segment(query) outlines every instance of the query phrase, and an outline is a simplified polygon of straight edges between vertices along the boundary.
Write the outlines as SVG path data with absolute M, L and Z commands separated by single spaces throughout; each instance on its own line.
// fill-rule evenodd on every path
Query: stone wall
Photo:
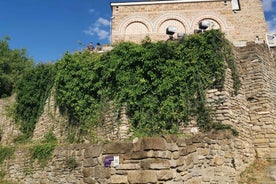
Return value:
M 241 47 L 236 47 L 234 51 L 241 81 L 241 88 L 238 93 L 238 95 L 233 95 L 233 87 L 232 89 L 233 82 L 231 78 L 231 72 L 228 68 L 224 91 L 212 90 L 208 91 L 207 95 L 209 103 L 215 111 L 214 118 L 219 121 L 225 124 L 229 124 L 236 128 L 240 133 L 239 137 L 245 141 L 249 145 L 253 146 L 258 157 L 267 158 L 276 158 L 275 152 L 276 132 L 276 123 L 275 119 L 276 101 L 275 95 L 276 87 L 276 82 L 274 76 L 276 76 L 276 59 L 275 49 L 272 48 L 268 49 L 266 44 L 247 43 L 247 46 Z
M 8 109 L 13 107 L 13 105 L 15 102 L 15 97 L 14 95 L 12 96 L 4 99 L 0 99 L 0 141 L 1 145 L 8 145 L 13 144 L 13 138 L 14 138 L 22 134 L 19 129 L 19 126 L 15 124 L 14 120 L 8 115 L 9 111 Z
M 232 137 L 231 133 L 227 131 L 221 131 L 204 134 L 199 134 L 195 137 L 187 138 L 170 135 L 162 137 L 156 137 L 139 139 L 135 138 L 132 142 L 101 144 L 94 145 L 90 144 L 66 145 L 60 147 L 56 149 L 52 158 L 44 168 L 39 167 L 36 162 L 30 162 L 30 156 L 27 148 L 17 148 L 15 154 L 15 158 L 7 161 L 1 168 L 7 171 L 5 178 L 14 181 L 18 181 L 24 184 L 64 184 L 68 183 L 75 184 L 125 184 L 129 183 L 133 184 L 154 183 L 181 184 L 185 183 L 190 184 L 194 183 L 203 184 L 211 183 L 215 184 L 226 183 L 236 184 L 239 177 L 239 173 L 254 159 L 253 155 L 246 153 L 252 148 L 242 147 L 238 137 Z M 112 163 L 108 167 L 106 160 L 115 156 L 119 156 L 119 165 Z M 76 160 L 77 167 L 71 167 L 68 162 L 68 158 Z
M 236 183 L 240 172 L 257 157 L 276 159 L 276 87 L 276 69 L 275 65 L 276 52 L 275 48 L 269 48 L 264 44 L 247 43 L 247 46 L 234 48 L 235 55 L 241 81 L 241 89 L 234 95 L 231 71 L 227 69 L 225 85 L 222 91 L 214 89 L 207 92 L 208 103 L 214 110 L 214 119 L 225 124 L 230 124 L 239 131 L 239 137 L 232 137 L 226 132 L 217 134 L 199 135 L 190 139 L 179 138 L 172 136 L 157 138 L 136 140 L 132 143 L 119 143 L 99 145 L 85 144 L 63 146 L 55 150 L 54 156 L 44 169 L 30 162 L 28 148 L 17 148 L 14 159 L 8 161 L 2 168 L 6 170 L 7 178 L 29 184 L 36 183 L 141 183 L 187 183 Z M 53 100 L 50 99 L 45 106 L 44 113 L 41 117 L 35 130 L 33 140 L 40 140 L 46 132 L 53 131 L 61 141 L 65 131 L 63 122 L 57 117 L 61 116 L 54 107 Z M 119 117 L 125 120 L 120 129 L 120 124 L 113 124 L 113 115 L 105 118 L 107 123 L 102 130 L 102 137 L 108 134 L 111 139 L 127 138 L 128 125 L 125 108 L 119 113 L 115 113 L 114 117 Z M 15 124 L 4 115 L 4 106 L 10 99 L 0 100 L 0 107 L 1 113 L 0 124 L 3 131 L 1 144 L 11 144 L 11 137 L 21 134 Z M 120 165 L 116 168 L 107 168 L 103 166 L 104 157 L 120 155 Z M 76 169 L 70 169 L 65 160 L 71 157 L 75 159 L 79 165 Z M 113 135 L 110 130 L 115 130 Z
M 52 91 L 49 98 L 47 99 L 45 104 L 44 107 L 42 115 L 40 116 L 33 133 L 32 141 L 38 141 L 42 140 L 47 133 L 52 132 L 53 132 L 56 137 L 59 141 L 60 142 L 65 142 L 67 138 L 68 134 L 68 128 L 67 130 L 68 123 L 68 119 L 60 114 L 59 109 L 55 104 L 54 96 L 54 92 Z
M 275 48 L 268 49 L 267 46 L 268 45 L 260 44 L 249 43 L 247 47 L 241 48 L 237 48 L 236 51 L 237 60 L 241 70 L 241 77 L 243 81 L 243 85 L 245 97 L 249 111 L 249 115 L 250 123 L 246 126 L 250 128 L 251 133 L 250 135 L 257 153 L 257 156 L 263 157 L 276 158 L 275 152 L 276 148 L 275 141 L 276 143 L 276 112 L 275 114 L 276 106 L 276 97 L 275 99 L 276 83 L 275 79 L 276 73 L 276 59 Z
M 43 112 L 38 121 L 34 130 L 32 138 L 33 141 L 39 141 L 43 140 L 45 135 L 50 132 L 53 132 L 56 137 L 60 143 L 64 143 L 68 142 L 68 137 L 71 130 L 78 132 L 77 130 L 73 130 L 75 127 L 69 127 L 68 122 L 68 118 L 60 113 L 59 108 L 55 104 L 54 96 L 53 91 L 50 97 L 46 101 Z M 96 141 L 109 141 L 113 140 L 119 141 L 127 138 L 131 135 L 130 128 L 130 124 L 127 117 L 126 112 L 126 106 L 122 107 L 119 111 L 114 109 L 114 106 L 112 102 L 107 102 L 104 106 L 101 113 L 102 113 L 101 125 L 97 126 L 96 130 L 97 131 L 93 132 L 96 139 Z M 88 142 L 95 141 L 94 138 L 89 137 L 89 135 L 86 135 L 81 138 L 80 142 Z M 92 130 L 94 127 L 91 127 Z
M 167 27 L 172 26 L 177 28 L 176 33 L 193 34 L 195 30 L 199 29 L 198 25 L 200 21 L 205 20 L 211 21 L 213 24 L 212 28 L 216 29 L 220 29 L 225 33 L 227 38 L 233 42 L 246 41 L 254 41 L 257 35 L 261 41 L 265 39 L 265 35 L 267 31 L 267 27 L 265 19 L 261 0 L 239 0 L 240 10 L 233 11 L 231 3 L 231 0 L 212 0 L 208 1 L 196 0 L 186 0 L 180 1 L 168 0 L 166 1 L 153 1 L 135 2 L 111 3 L 112 13 L 112 43 L 124 40 L 138 42 L 139 42 L 147 36 L 149 36 L 153 41 L 166 40 L 170 37 L 166 33 Z M 178 34 L 173 34 L 176 39 Z

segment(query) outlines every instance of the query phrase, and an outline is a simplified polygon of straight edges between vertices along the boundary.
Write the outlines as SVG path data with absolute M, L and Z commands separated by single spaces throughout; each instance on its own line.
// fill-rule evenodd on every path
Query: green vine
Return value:
M 239 88 L 240 90 L 241 82 L 239 76 L 239 71 L 238 73 L 237 65 L 235 63 L 235 59 L 232 50 L 232 45 L 228 40 L 224 40 L 225 44 L 223 44 L 223 48 L 224 58 L 226 62 L 232 73 L 233 84 L 234 94 L 237 95 Z
M 212 88 L 222 88 L 225 80 L 226 63 L 232 71 L 235 92 L 239 87 L 239 80 L 232 53 L 230 44 L 226 40 L 221 32 L 216 30 L 212 30 L 199 34 L 192 35 L 184 38 L 184 40 L 153 43 L 148 39 L 140 45 L 128 42 L 118 43 L 113 50 L 103 55 L 93 54 L 88 52 L 71 54 L 65 54 L 63 58 L 57 62 L 57 76 L 55 81 L 56 93 L 56 101 L 63 113 L 67 114 L 70 119 L 70 124 L 75 125 L 79 127 L 87 132 L 96 125 L 101 125 L 103 120 L 101 110 L 103 105 L 108 101 L 112 101 L 119 110 L 124 103 L 127 106 L 128 114 L 135 131 L 150 135 L 164 133 L 173 133 L 177 132 L 179 123 L 188 123 L 191 117 L 196 117 L 199 126 L 204 129 L 208 130 L 215 127 L 210 114 L 210 110 L 206 106 L 205 91 Z
M 40 64 L 35 67 L 31 69 L 24 73 L 22 77 L 17 83 L 16 94 L 15 117 L 17 123 L 21 125 L 20 130 L 24 133 L 26 138 L 31 136 L 39 117 L 42 114 L 46 99 L 47 99 L 50 93 L 51 88 L 52 88 L 55 75 L 54 64 Z

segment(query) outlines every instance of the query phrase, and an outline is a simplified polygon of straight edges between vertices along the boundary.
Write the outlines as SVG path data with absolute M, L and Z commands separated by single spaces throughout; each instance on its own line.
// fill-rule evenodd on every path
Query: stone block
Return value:
M 271 151 L 272 150 L 266 147 L 262 148 L 256 148 L 256 156 L 259 158 L 263 158 L 266 156 L 264 155 L 270 154 Z
M 97 157 L 101 154 L 102 150 L 102 145 L 92 145 L 90 146 L 86 149 L 85 150 L 84 154 L 85 158 L 92 157 Z
M 269 158 L 273 160 L 276 160 L 276 150 L 274 147 L 275 151 L 275 152 L 271 153 L 270 152 Z
M 149 158 L 157 158 L 170 159 L 171 157 L 171 152 L 169 151 L 152 151 L 148 152 L 149 154 L 148 153 Z
M 185 165 L 186 161 L 185 163 L 185 158 L 184 157 L 180 157 L 180 158 L 176 160 L 176 166 L 180 166 Z
M 142 148 L 142 139 L 140 139 L 137 137 L 133 139 L 133 151 L 135 152 L 139 151 L 143 151 Z
M 96 158 L 86 158 L 88 159 L 84 159 L 84 161 L 83 166 L 86 167 L 93 167 L 97 165 L 98 165 L 98 159 Z
M 199 148 L 197 151 L 199 155 L 201 155 L 205 156 L 209 154 L 210 152 L 211 151 L 207 148 Z
M 132 143 L 112 143 L 108 144 L 105 144 L 103 147 L 103 154 L 122 154 L 126 153 L 131 152 L 131 151 L 133 147 Z
M 170 168 L 173 169 L 171 168 L 176 168 L 177 166 L 177 161 L 175 160 L 169 160 L 170 164 Z
M 192 169 L 191 172 L 192 176 L 194 177 L 198 177 L 202 176 L 202 170 L 199 168 L 194 168 L 196 169 Z
M 108 183 L 113 184 L 127 184 L 128 183 L 128 179 L 127 176 L 119 175 L 113 175 L 112 177 L 111 175 L 110 182 Z
M 179 139 L 181 138 L 177 139 L 177 142 L 176 142 L 179 147 L 185 147 L 187 145 L 185 139 Z
M 141 144 L 142 144 L 143 151 L 144 150 L 160 150 L 164 151 L 167 150 L 166 142 L 164 138 L 156 137 L 152 137 L 150 138 L 145 138 L 143 139 Z
M 107 179 L 105 178 L 110 178 L 111 174 L 111 168 L 106 168 L 102 166 L 96 166 L 94 172 L 95 170 L 93 178 L 94 177 L 99 178 L 103 178 Z
M 157 171 L 157 177 L 158 181 L 167 181 L 173 179 L 174 175 L 175 175 L 172 170 L 159 170 L 161 171 Z
M 224 158 L 221 156 L 216 155 L 216 157 L 215 155 L 213 161 L 216 166 L 220 166 L 220 165 L 224 164 Z
M 177 135 L 169 134 L 165 135 L 163 135 L 163 136 L 167 143 L 175 143 L 176 142 L 178 138 Z
M 196 151 L 197 148 L 195 146 L 191 145 L 188 146 L 180 150 L 180 154 L 181 156 L 185 156 Z
M 180 155 L 178 151 L 177 152 L 173 152 L 171 155 L 171 158 L 174 159 L 179 159 Z
M 130 160 L 132 159 L 137 160 L 142 159 L 149 158 L 149 153 L 146 151 L 136 151 L 138 152 L 133 152 L 127 153 L 124 155 L 123 156 L 124 159 L 126 160 Z
M 274 143 L 269 143 L 269 147 L 272 148 L 276 148 L 276 142 L 272 142 Z
M 88 177 L 92 176 L 94 172 L 94 168 L 84 168 L 83 171 L 83 175 L 84 177 Z
M 269 139 L 255 139 L 254 142 L 254 144 L 267 143 L 269 143 Z
M 128 174 L 128 180 L 130 184 L 144 184 L 153 183 L 157 183 L 157 177 L 156 172 L 151 170 L 152 171 L 146 170 L 140 170 L 138 171 L 130 171 Z
M 170 164 L 169 160 L 161 159 L 145 159 L 147 160 L 143 160 L 141 163 L 141 167 L 146 170 L 153 169 L 161 170 L 162 169 L 168 169 L 170 168 Z
M 97 184 L 97 181 L 94 179 L 90 177 L 85 177 L 84 179 L 83 177 L 83 182 L 86 184 Z
M 167 143 L 167 149 L 170 151 L 178 151 L 179 149 L 179 148 L 176 143 Z
M 115 169 L 120 170 L 139 170 L 140 169 L 140 165 L 135 163 L 131 164 L 121 164 Z

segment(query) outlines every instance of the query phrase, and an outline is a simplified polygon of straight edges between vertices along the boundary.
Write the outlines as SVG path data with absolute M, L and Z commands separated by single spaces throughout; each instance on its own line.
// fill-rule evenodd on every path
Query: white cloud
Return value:
M 276 0 L 264 0 L 263 3 L 263 5 L 264 11 L 268 12 L 273 10 L 273 2 L 276 2 Z
M 100 28 L 97 32 L 97 35 L 99 38 L 101 40 L 109 38 L 109 32 L 101 29 Z
M 89 11 L 90 13 L 94 13 L 95 11 L 95 9 L 90 9 Z
M 271 19 L 267 20 L 268 29 L 270 33 L 276 33 L 276 16 L 272 16 Z
M 110 25 L 110 21 L 101 17 L 96 21 L 96 24 L 100 25 L 101 27 L 101 25 L 104 26 L 109 26 Z
M 108 39 L 110 37 L 110 33 L 105 29 L 109 28 L 110 24 L 109 20 L 105 19 L 101 17 L 97 19 L 97 21 L 90 26 L 89 26 L 88 30 L 85 30 L 84 33 L 92 36 L 97 35 L 100 40 Z

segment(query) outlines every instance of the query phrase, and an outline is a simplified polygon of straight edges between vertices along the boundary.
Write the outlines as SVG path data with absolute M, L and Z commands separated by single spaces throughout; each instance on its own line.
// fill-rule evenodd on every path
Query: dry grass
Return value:
M 247 167 L 240 175 L 240 179 L 238 183 L 241 184 L 262 184 L 267 182 L 268 183 L 272 181 L 268 174 L 267 168 L 271 165 L 275 164 L 275 163 L 265 160 L 258 159 L 254 161 L 254 163 Z

